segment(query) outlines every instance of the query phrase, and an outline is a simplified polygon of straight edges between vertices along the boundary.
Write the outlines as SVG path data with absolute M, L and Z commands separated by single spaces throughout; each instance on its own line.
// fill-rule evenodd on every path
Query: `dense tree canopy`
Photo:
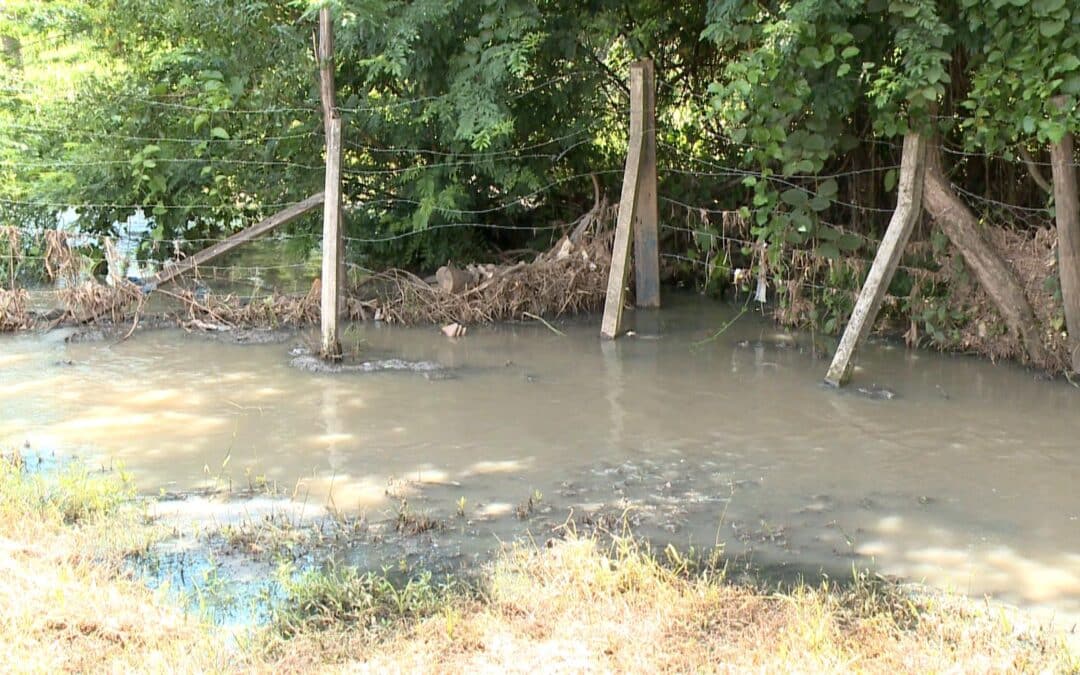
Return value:
M 952 3 L 923 0 L 842 0 L 659 2 L 648 0 L 335 0 L 338 100 L 346 119 L 346 173 L 350 234 L 377 239 L 455 222 L 527 227 L 570 217 L 592 202 L 591 173 L 615 191 L 623 153 L 627 110 L 624 82 L 629 62 L 648 55 L 658 63 L 661 148 L 668 167 L 704 160 L 745 174 L 735 185 L 674 172 L 664 174 L 665 189 L 684 201 L 747 209 L 762 241 L 814 244 L 828 257 L 859 249 L 862 234 L 880 230 L 896 173 L 860 175 L 859 171 L 897 164 L 895 138 L 912 125 L 935 130 L 960 151 L 1039 157 L 1040 148 L 1078 126 L 1080 85 L 1080 7 L 1068 0 L 1000 0 Z M 210 0 L 13 0 L 0 12 L 4 59 L 0 71 L 0 202 L 5 218 L 47 222 L 65 204 L 77 205 L 84 226 L 102 230 L 143 204 L 153 214 L 159 237 L 197 237 L 230 228 L 321 189 L 322 138 L 312 34 L 319 2 Z M 395 240 L 377 249 L 403 263 L 429 262 L 492 239 L 522 239 L 519 232 L 433 228 L 430 237 Z M 953 177 L 978 194 L 994 192 L 1028 207 L 1047 202 L 1025 171 L 960 167 Z

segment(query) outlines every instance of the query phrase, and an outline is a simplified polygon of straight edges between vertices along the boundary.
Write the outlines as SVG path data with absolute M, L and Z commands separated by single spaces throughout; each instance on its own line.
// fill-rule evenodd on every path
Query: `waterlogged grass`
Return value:
M 361 573 L 354 567 L 332 566 L 325 570 L 309 570 L 298 574 L 291 565 L 285 564 L 279 569 L 278 578 L 283 597 L 272 610 L 273 629 L 280 637 L 289 638 L 306 633 L 342 629 L 359 632 L 374 640 L 391 634 L 399 629 L 433 616 L 465 595 L 465 586 L 450 578 L 436 582 L 430 573 L 422 573 L 410 579 L 393 579 L 386 571 Z
M 10 461 L 0 463 L 0 671 L 325 672 L 361 669 L 379 672 L 565 671 L 652 672 L 1077 672 L 1078 665 L 1058 633 L 1022 614 L 955 597 L 916 592 L 868 574 L 855 574 L 845 584 L 772 590 L 731 584 L 717 559 L 684 556 L 670 548 L 658 553 L 631 536 L 600 539 L 571 533 L 545 547 L 519 545 L 505 550 L 468 582 L 417 574 L 404 579 L 391 572 L 365 573 L 344 565 L 304 571 L 283 563 L 276 574 L 277 593 L 269 599 L 271 621 L 240 642 L 226 637 L 205 619 L 186 614 L 123 573 L 123 557 L 144 552 L 160 533 L 147 523 L 125 477 L 65 470 L 51 477 L 30 475 Z

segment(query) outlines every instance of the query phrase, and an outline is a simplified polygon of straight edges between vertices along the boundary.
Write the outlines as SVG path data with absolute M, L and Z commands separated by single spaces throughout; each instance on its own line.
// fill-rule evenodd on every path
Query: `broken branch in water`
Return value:
M 716 340 L 736 322 L 746 314 L 748 310 L 748 305 L 744 303 L 744 304 L 738 313 L 721 327 L 716 333 L 709 337 L 692 343 L 691 347 L 699 347 Z
M 523 316 L 534 319 L 540 322 L 554 333 L 560 336 L 565 336 L 566 334 L 555 327 L 539 315 L 527 311 L 523 312 Z

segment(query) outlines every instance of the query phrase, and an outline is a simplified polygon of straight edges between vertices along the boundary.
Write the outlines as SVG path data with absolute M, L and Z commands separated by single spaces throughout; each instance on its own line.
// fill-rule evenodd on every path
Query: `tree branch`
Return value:
M 1052 187 L 1043 174 L 1026 148 L 1020 146 L 1019 153 L 1029 173 L 1034 181 L 1042 190 L 1048 194 L 1052 194 L 1053 190 Z

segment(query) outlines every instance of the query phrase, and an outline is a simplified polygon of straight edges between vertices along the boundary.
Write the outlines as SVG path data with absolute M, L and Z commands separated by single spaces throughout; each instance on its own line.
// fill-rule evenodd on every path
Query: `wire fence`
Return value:
M 660 125 L 657 129 L 660 185 L 662 260 L 709 285 L 719 271 L 730 284 L 737 271 L 748 284 L 760 279 L 776 292 L 796 281 L 800 288 L 850 295 L 850 281 L 836 281 L 838 265 L 857 271 L 867 266 L 893 208 L 886 193 L 860 194 L 865 185 L 882 185 L 898 170 L 899 144 L 887 139 L 867 138 L 860 143 L 880 149 L 871 166 L 837 166 L 820 172 L 782 174 L 752 166 L 744 154 L 765 149 L 750 143 L 718 138 L 706 152 Z M 551 135 L 536 134 L 509 147 L 457 151 L 438 146 L 378 144 L 360 134 L 345 140 L 346 214 L 358 224 L 343 239 L 352 256 L 346 267 L 358 275 L 373 273 L 362 254 L 370 248 L 456 230 L 497 232 L 516 241 L 546 235 L 554 241 L 580 213 L 569 213 L 571 194 L 588 204 L 615 200 L 623 168 L 599 165 L 586 170 L 568 160 L 580 149 L 616 145 L 626 132 L 600 121 Z M 210 107 L 177 100 L 181 92 L 167 97 L 127 96 L 131 104 L 181 115 L 208 115 L 203 135 L 154 134 L 0 120 L 0 133 L 58 137 L 68 144 L 93 143 L 103 151 L 99 157 L 0 157 L 0 170 L 20 175 L 97 168 L 109 170 L 148 167 L 241 168 L 288 172 L 318 187 L 323 170 L 321 110 L 316 103 L 255 108 Z M 47 264 L 45 232 L 60 228 L 68 213 L 66 235 L 73 248 L 88 249 L 91 263 L 106 244 L 82 230 L 77 217 L 93 210 L 117 215 L 110 236 L 120 240 L 134 268 L 152 270 L 228 240 L 229 235 L 274 212 L 297 205 L 296 180 L 281 179 L 248 192 L 238 185 L 225 197 L 173 203 L 161 196 L 144 202 L 0 195 L 0 212 L 51 211 L 54 224 L 9 222 L 5 228 L 19 237 L 20 251 L 13 250 L 15 238 L 0 239 L 0 269 L 10 289 L 19 283 L 14 266 Z M 231 291 L 240 280 L 262 293 L 284 288 L 301 294 L 318 275 L 317 238 L 313 229 L 270 234 L 257 250 L 199 266 L 193 277 L 202 281 L 224 280 Z M 982 218 L 1032 229 L 1049 227 L 1053 213 L 1047 197 L 1042 205 L 1012 203 L 955 183 L 956 194 Z M 822 199 L 821 184 L 832 181 L 840 187 L 812 210 L 808 224 L 794 225 L 791 240 L 773 241 L 763 231 L 772 218 L 796 210 L 780 201 L 756 206 L 748 181 L 764 183 L 793 200 Z M 449 94 L 374 100 L 339 108 L 342 114 L 361 126 L 365 115 L 385 114 L 448 99 Z M 1050 164 L 1005 153 L 974 152 L 946 144 L 941 149 L 959 169 L 978 161 L 994 161 L 1026 170 Z M 417 195 L 409 186 L 435 176 L 452 182 L 454 176 L 470 190 L 462 201 Z M 561 75 L 521 87 L 509 100 L 520 101 L 573 79 L 574 75 Z M 191 227 L 172 234 L 155 233 L 155 216 L 178 211 Z M 233 135 L 228 121 L 237 116 L 266 118 L 264 131 Z M 527 168 L 509 189 L 483 176 L 493 167 Z M 918 264 L 906 260 L 899 268 L 922 278 L 934 278 L 941 265 L 931 257 Z M 32 99 L 38 91 L 0 87 L 0 101 Z M 276 154 L 281 143 L 300 143 L 307 151 Z M 139 227 L 124 225 L 123 215 L 141 214 Z M 58 294 L 57 289 L 41 288 L 36 296 L 43 301 Z M 629 110 L 625 92 L 618 88 L 615 103 Z M 138 154 L 148 143 L 158 148 L 152 157 Z M 842 251 L 835 238 L 846 236 Z

